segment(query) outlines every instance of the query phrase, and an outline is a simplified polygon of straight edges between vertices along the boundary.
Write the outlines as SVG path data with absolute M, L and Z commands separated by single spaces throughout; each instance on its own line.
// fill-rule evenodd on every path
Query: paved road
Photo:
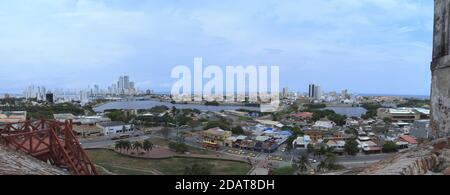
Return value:
M 375 163 L 392 157 L 396 154 L 376 154 L 368 155 L 360 154 L 360 155 L 352 157 L 350 156 L 339 156 L 337 159 L 338 163 L 342 165 L 350 167 L 365 166 L 365 165 Z
M 111 146 L 114 146 L 117 140 L 112 140 L 109 138 L 104 138 L 93 141 L 89 141 L 81 142 L 82 145 L 84 149 L 103 148 L 107 148 Z M 130 142 L 136 141 L 140 141 L 151 138 L 147 135 L 142 135 L 138 137 L 127 138 L 129 139 L 124 139 L 122 140 L 132 141 Z

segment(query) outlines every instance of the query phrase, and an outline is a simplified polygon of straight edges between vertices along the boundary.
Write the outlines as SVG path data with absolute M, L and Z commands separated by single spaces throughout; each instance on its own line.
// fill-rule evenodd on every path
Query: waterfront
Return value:
M 326 110 L 332 110 L 338 114 L 342 115 L 346 115 L 348 117 L 360 117 L 366 113 L 368 111 L 364 108 L 360 107 L 327 107 L 323 109 Z
M 150 109 L 156 106 L 166 106 L 170 108 L 174 106 L 178 109 L 197 109 L 203 111 L 210 111 L 215 112 L 223 110 L 234 110 L 241 109 L 254 110 L 256 111 L 260 109 L 257 107 L 235 106 L 229 106 L 225 105 L 217 106 L 208 106 L 197 104 L 174 104 L 167 102 L 163 102 L 152 100 L 148 100 L 144 101 L 119 101 L 106 103 L 102 105 L 95 107 L 93 111 L 100 112 L 104 112 L 105 110 L 118 109 L 124 109 L 128 110 L 139 109 Z

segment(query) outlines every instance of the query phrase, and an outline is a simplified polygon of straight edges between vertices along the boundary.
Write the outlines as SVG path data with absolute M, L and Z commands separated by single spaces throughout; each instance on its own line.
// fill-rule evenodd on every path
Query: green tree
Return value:
M 335 125 L 342 126 L 346 124 L 346 122 L 347 116 L 338 114 L 332 114 L 327 116 L 329 120 L 333 121 L 333 122 L 337 124 Z
M 383 146 L 383 152 L 387 153 L 391 153 L 396 152 L 398 151 L 399 147 L 396 143 L 391 141 L 388 141 L 384 143 Z
M 205 105 L 208 106 L 220 106 L 220 103 L 216 101 L 211 101 L 213 102 L 206 102 Z
M 147 153 L 153 149 L 153 143 L 149 140 L 144 140 L 143 144 L 142 148 L 143 146 L 143 148 Z
M 232 129 L 232 133 L 236 135 L 243 135 L 245 133 L 243 128 L 241 126 L 237 126 L 233 128 Z
M 299 108 L 298 104 L 294 103 L 295 104 L 290 105 L 288 109 L 288 111 L 289 113 L 296 112 L 300 109 Z
M 162 128 L 160 132 L 165 139 L 168 139 L 170 134 L 171 129 L 169 127 L 166 127 Z
M 309 109 L 320 109 L 328 107 L 325 105 L 327 104 L 305 104 L 304 106 L 308 108 Z
M 132 145 L 133 149 L 136 150 L 137 154 L 141 148 L 142 149 L 143 146 L 141 142 L 137 141 L 135 141 Z
M 323 143 L 320 147 L 320 149 L 318 151 L 318 156 L 320 157 L 324 155 L 326 155 L 327 151 L 327 149 Z
M 392 123 L 392 119 L 387 117 L 382 120 L 386 123 Z
M 127 152 L 132 148 L 132 143 L 130 141 L 124 140 L 126 141 L 122 141 L 123 146 L 124 150 L 125 148 Z
M 116 141 L 115 144 L 115 150 L 120 150 L 120 151 L 125 148 L 124 142 L 121 140 L 120 141 Z
M 294 175 L 294 174 L 296 170 L 293 166 L 285 166 L 287 167 L 282 167 L 274 169 L 273 169 L 271 174 L 274 175 Z
M 298 136 L 293 135 L 289 137 L 288 138 L 286 142 L 287 143 L 286 148 L 288 150 L 292 150 L 293 148 L 293 143 L 295 139 L 296 141 L 297 137 Z
M 310 154 L 314 154 L 315 155 L 316 154 L 316 150 L 313 144 L 308 144 L 307 147 L 307 153 Z
M 288 131 L 290 131 L 293 135 L 297 137 L 299 136 L 303 136 L 304 134 L 305 133 L 301 131 L 300 127 L 296 126 L 287 126 L 283 127 L 283 130 Z
M 174 151 L 178 153 L 183 153 L 188 152 L 188 148 L 186 144 L 182 143 L 175 142 L 171 142 L 170 144 L 169 142 L 169 148 Z
M 231 125 L 228 121 L 224 120 L 219 120 L 221 121 L 209 121 L 205 127 L 204 129 L 207 130 L 209 129 L 218 127 L 224 130 L 230 130 L 230 125 Z
M 346 153 L 353 156 L 357 155 L 359 151 L 358 145 L 359 145 L 357 141 L 355 140 L 357 139 L 351 139 L 347 141 L 346 140 L 345 146 L 344 148 Z
M 339 169 L 339 165 L 335 162 L 337 162 L 336 155 L 332 153 L 328 153 L 325 155 L 325 159 L 319 164 L 318 169 L 321 171 L 326 171 L 335 170 Z
M 185 169 L 184 174 L 187 175 L 198 175 L 196 176 L 210 175 L 211 173 L 211 166 L 205 165 L 200 165 L 195 163 L 191 166 L 186 166 Z
M 298 159 L 296 160 L 294 166 L 299 173 L 302 174 L 306 173 L 311 166 L 310 162 L 307 155 L 303 155 Z
M 272 120 L 275 121 L 279 121 L 281 118 L 281 114 L 279 113 L 272 113 Z
M 109 118 L 113 121 L 121 121 L 127 123 L 128 123 L 130 119 L 126 115 L 123 111 L 119 110 L 110 110 L 105 112 L 107 112 L 107 114 L 106 114 L 108 118 Z
M 171 111 L 174 116 L 177 115 L 178 111 L 178 109 L 174 106 L 173 106 Z

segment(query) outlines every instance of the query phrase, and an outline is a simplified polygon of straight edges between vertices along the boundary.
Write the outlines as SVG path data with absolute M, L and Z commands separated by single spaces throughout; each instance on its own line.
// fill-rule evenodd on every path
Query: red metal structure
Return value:
M 21 151 L 27 154 L 56 166 L 67 169 L 74 175 L 97 175 L 98 173 L 95 167 L 86 154 L 84 150 L 72 131 L 72 121 L 59 122 L 48 120 L 36 120 L 17 123 L 4 124 L 0 125 L 0 141 L 9 148 Z

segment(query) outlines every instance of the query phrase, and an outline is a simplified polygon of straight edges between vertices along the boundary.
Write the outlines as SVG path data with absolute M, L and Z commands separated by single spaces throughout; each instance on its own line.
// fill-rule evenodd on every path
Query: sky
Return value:
M 291 91 L 307 91 L 309 83 L 320 85 L 324 91 L 340 91 L 344 89 L 357 93 L 417 95 L 429 95 L 431 78 L 430 67 L 432 47 L 433 11 L 433 1 L 427 0 L 214 0 L 8 0 L 1 0 L 0 8 L 0 93 L 20 93 L 29 85 L 42 85 L 52 88 L 80 89 L 97 84 L 104 88 L 114 82 L 122 75 L 129 75 L 139 88 L 160 91 L 169 91 L 175 80 L 170 77 L 171 69 L 178 65 L 192 66 L 195 57 L 202 57 L 205 65 L 280 66 L 280 87 L 288 86 Z

